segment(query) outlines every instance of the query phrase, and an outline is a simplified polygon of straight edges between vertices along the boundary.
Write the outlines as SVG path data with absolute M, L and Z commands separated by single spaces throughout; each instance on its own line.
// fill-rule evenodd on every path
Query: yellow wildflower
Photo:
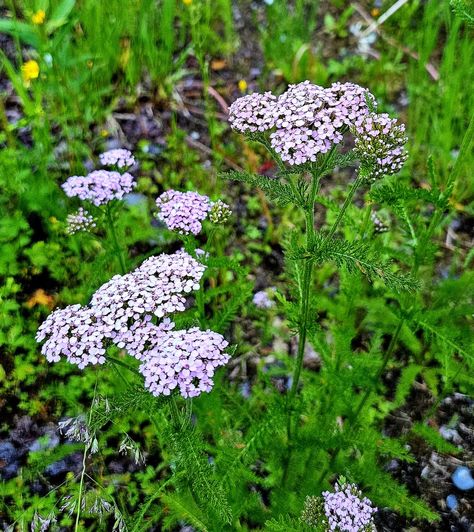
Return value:
M 34 25 L 40 25 L 44 23 L 46 15 L 45 11 L 42 9 L 40 9 L 32 15 L 31 19 Z
M 22 77 L 24 82 L 28 84 L 30 80 L 38 78 L 40 69 L 38 63 L 34 60 L 30 60 L 26 62 L 21 66 Z
M 191 5 L 192 1 L 193 0 L 183 0 L 183 3 L 188 6 Z
M 241 92 L 245 92 L 247 90 L 248 86 L 247 82 L 245 80 L 241 79 L 238 83 L 238 87 Z
M 48 294 L 41 288 L 35 291 L 26 302 L 26 306 L 29 308 L 33 308 L 37 305 L 45 306 L 51 308 L 54 306 L 54 297 Z
M 379 9 L 375 7 L 371 10 L 371 13 L 372 17 L 378 17 L 380 14 L 380 9 Z

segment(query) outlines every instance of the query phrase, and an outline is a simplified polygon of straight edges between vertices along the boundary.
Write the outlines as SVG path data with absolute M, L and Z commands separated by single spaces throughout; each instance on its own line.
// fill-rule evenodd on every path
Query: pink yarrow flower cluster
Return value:
M 208 197 L 191 191 L 183 192 L 172 190 L 167 190 L 156 199 L 156 204 L 159 210 L 157 217 L 171 230 L 176 231 L 181 234 L 198 234 L 202 228 L 202 222 L 208 217 L 214 223 L 225 223 L 230 216 L 231 212 L 228 206 L 220 200 L 213 202 Z
M 232 103 L 229 109 L 229 121 L 232 128 L 242 133 L 251 133 L 267 131 L 272 128 L 275 124 L 274 110 L 277 99 L 270 91 L 263 94 L 255 93 L 241 97 Z
M 185 330 L 172 331 L 160 338 L 146 354 L 145 359 L 140 368 L 140 372 L 145 376 L 145 386 L 154 395 L 169 395 L 175 388 L 179 388 L 182 397 L 194 397 L 203 392 L 208 392 L 212 389 L 214 372 L 218 367 L 226 364 L 230 357 L 224 351 L 228 344 L 226 340 L 219 334 L 209 330 L 203 331 L 196 328 Z
M 388 114 L 379 114 L 371 113 L 362 119 L 360 123 L 353 128 L 353 132 L 355 136 L 355 149 L 362 161 L 370 165 L 370 177 L 372 180 L 396 173 L 401 169 L 407 158 L 408 154 L 404 147 L 408 139 L 405 133 L 405 128 L 404 124 L 398 124 L 397 119 L 391 119 Z
M 199 288 L 199 282 L 205 270 L 205 266 L 200 263 L 184 251 L 179 251 L 172 255 L 163 254 L 146 260 L 140 267 L 128 274 L 115 276 L 96 291 L 91 300 L 91 304 L 95 309 L 97 314 L 110 328 L 113 334 L 127 331 L 132 323 L 139 320 L 144 315 L 150 315 L 161 318 L 176 312 L 181 312 L 185 310 L 186 296 Z
M 99 158 L 102 165 L 107 166 L 115 166 L 120 169 L 132 167 L 135 163 L 135 159 L 133 155 L 129 150 L 123 149 L 112 149 L 100 154 Z
M 377 510 L 369 499 L 363 496 L 359 489 L 354 484 L 336 484 L 334 492 L 323 492 L 322 496 L 324 503 L 324 513 L 328 523 L 328 530 L 342 532 L 368 532 L 374 530 L 373 516 Z
M 82 369 L 88 365 L 103 364 L 105 360 L 106 345 L 105 340 L 108 327 L 96 318 L 93 309 L 76 304 L 68 306 L 63 309 L 54 310 L 39 327 L 35 338 L 39 342 L 46 340 L 43 345 L 41 351 L 49 362 L 58 362 L 63 354 L 70 363 L 78 365 Z
M 116 171 L 96 170 L 90 173 L 86 176 L 70 176 L 62 186 L 62 187 L 68 197 L 77 197 L 82 200 L 87 200 L 97 206 L 105 204 L 115 199 L 122 199 L 124 195 L 130 193 L 135 186 L 135 179 L 131 174 L 127 173 L 122 174 Z
M 202 228 L 202 222 L 207 216 L 211 208 L 211 202 L 209 198 L 192 191 L 185 192 L 181 192 L 173 190 L 167 190 L 156 199 L 156 204 L 159 210 L 157 217 L 171 230 L 179 232 L 181 234 L 198 234 Z
M 328 152 L 333 146 L 342 142 L 342 134 L 346 127 L 360 124 L 363 117 L 369 113 L 368 99 L 375 107 L 375 99 L 368 90 L 352 83 L 336 83 L 327 89 L 306 81 L 295 85 L 290 85 L 287 91 L 277 98 L 268 93 L 264 95 L 255 93 L 239 99 L 231 105 L 229 112 L 229 120 L 233 128 L 242 133 L 260 132 L 275 129 L 270 135 L 271 145 L 284 161 L 291 165 L 299 165 L 308 162 L 314 162 L 319 154 Z
M 67 233 L 71 235 L 81 231 L 87 231 L 92 229 L 96 227 L 95 218 L 87 211 L 81 207 L 74 213 L 68 215 L 66 220 L 67 224 L 67 228 L 66 229 Z
M 42 352 L 50 362 L 58 362 L 62 356 L 82 368 L 88 365 L 104 363 L 106 350 L 110 342 L 127 350 L 130 355 L 142 361 L 141 371 L 145 377 L 145 385 L 154 395 L 169 394 L 177 386 L 184 397 L 196 396 L 203 391 L 210 391 L 215 368 L 226 363 L 229 357 L 222 351 L 229 345 L 219 333 L 194 329 L 175 331 L 169 314 L 185 310 L 186 296 L 198 289 L 205 267 L 183 250 L 171 255 L 164 254 L 147 259 L 140 267 L 126 275 L 113 277 L 110 281 L 98 289 L 87 306 L 73 305 L 52 313 L 39 328 L 36 338 L 38 342 L 44 341 Z

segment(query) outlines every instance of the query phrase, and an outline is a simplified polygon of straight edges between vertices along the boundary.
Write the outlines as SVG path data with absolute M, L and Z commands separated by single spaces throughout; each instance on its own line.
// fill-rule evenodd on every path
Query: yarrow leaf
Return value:
M 396 291 L 412 291 L 417 289 L 419 285 L 417 281 L 410 275 L 400 273 L 396 274 L 391 271 L 391 263 L 380 259 L 373 251 L 367 243 L 360 241 L 352 242 L 336 238 L 326 239 L 320 235 L 316 235 L 310 250 L 308 258 L 312 258 L 318 263 L 331 260 L 335 262 L 337 266 L 346 268 L 348 272 L 352 273 L 361 272 L 371 281 L 379 278 L 387 287 Z
M 258 188 L 265 192 L 270 199 L 275 201 L 278 205 L 283 206 L 294 204 L 304 208 L 305 206 L 305 198 L 295 192 L 293 188 L 290 185 L 283 183 L 279 180 L 247 172 L 228 171 L 224 173 L 220 173 L 219 177 L 225 179 L 243 182 L 247 183 L 253 187 Z

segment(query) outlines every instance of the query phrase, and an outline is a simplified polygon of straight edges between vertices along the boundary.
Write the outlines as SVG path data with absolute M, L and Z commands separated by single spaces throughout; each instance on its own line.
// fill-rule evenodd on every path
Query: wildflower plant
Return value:
M 413 323 L 437 336 L 440 313 L 423 312 L 416 277 L 427 258 L 419 243 L 430 238 L 414 228 L 408 213 L 409 202 L 428 198 L 436 207 L 434 224 L 446 206 L 446 196 L 408 189 L 397 175 L 407 157 L 404 126 L 384 114 L 377 114 L 375 100 L 368 90 L 349 83 L 323 88 L 306 82 L 291 87 L 279 97 L 270 94 L 245 96 L 230 107 L 230 125 L 250 141 L 261 144 L 274 160 L 277 175 L 269 177 L 246 171 L 231 171 L 222 176 L 260 189 L 293 218 L 292 229 L 284 227 L 285 285 L 257 290 L 246 268 L 228 252 L 218 234 L 229 230 L 233 215 L 225 202 L 191 191 L 168 190 L 158 196 L 153 214 L 167 247 L 141 260 L 128 250 L 116 226 L 136 179 L 128 172 L 136 163 L 132 154 L 107 152 L 100 160 L 112 168 L 69 180 L 63 188 L 73 201 L 83 201 L 82 217 L 92 215 L 96 237 L 109 239 L 118 262 L 111 265 L 114 275 L 95 287 L 85 305 L 74 304 L 52 312 L 38 329 L 37 336 L 48 362 L 67 361 L 88 372 L 95 366 L 100 389 L 100 376 L 111 369 L 121 385 L 101 396 L 95 391 L 89 415 L 62 422 L 63 432 L 84 445 L 83 467 L 73 495 L 64 500 L 64 511 L 74 516 L 79 530 L 81 515 L 113 516 L 118 524 L 135 530 L 156 523 L 169 528 L 184 522 L 200 530 L 237 530 L 247 527 L 278 531 L 312 529 L 368 532 L 374 529 L 375 507 L 356 486 L 342 479 L 329 491 L 335 474 L 347 473 L 379 507 L 391 505 L 408 517 L 436 518 L 432 511 L 380 467 L 389 458 L 410 462 L 414 459 L 402 438 L 381 436 L 376 423 L 407 396 L 414 375 L 423 370 L 419 363 L 411 365 L 397 387 L 393 403 L 377 394 L 386 368 L 391 364 L 398 345 L 416 342 Z M 158 481 L 155 491 L 142 500 L 133 518 L 111 497 L 103 497 L 93 484 L 91 463 L 101 460 L 101 431 L 133 414 L 147 417 L 165 466 L 140 472 Z M 373 211 L 374 204 L 399 216 L 406 224 L 406 256 L 381 242 L 393 231 Z M 147 453 L 124 428 L 116 451 L 131 458 L 138 469 L 146 466 Z M 328 195 L 325 185 L 336 168 L 354 169 L 355 177 L 342 198 Z M 256 345 L 249 341 L 246 328 L 249 316 L 261 321 Z M 455 339 L 448 338 L 438 356 L 447 360 Z M 275 340 L 275 335 L 288 336 L 288 353 Z M 317 370 L 308 371 L 308 362 L 317 360 Z M 372 333 L 361 341 L 358 329 Z M 235 384 L 248 370 L 253 376 Z M 462 364 L 445 373 L 452 376 Z M 361 323 L 354 317 L 364 312 Z M 258 357 L 253 368 L 248 361 Z
M 82 199 L 96 215 L 94 219 L 83 207 L 68 217 L 69 233 L 103 226 L 105 235 L 110 234 L 121 272 L 97 288 L 86 305 L 75 304 L 53 311 L 38 328 L 36 340 L 43 343 L 41 350 L 49 362 L 58 362 L 63 358 L 79 367 L 111 365 L 118 371 L 124 367 L 140 379 L 144 394 L 161 399 L 170 398 L 173 431 L 169 438 L 180 438 L 186 433 L 189 452 L 196 454 L 196 442 L 189 436 L 188 419 L 184 420 L 176 402 L 176 395 L 188 400 L 212 391 L 216 371 L 229 362 L 228 342 L 223 335 L 207 327 L 188 326 L 189 322 L 178 317 L 188 311 L 194 291 L 202 294 L 196 298 L 201 325 L 206 325 L 205 304 L 201 289 L 202 278 L 206 270 L 214 265 L 208 253 L 197 248 L 197 242 L 189 239 L 201 231 L 204 219 L 212 212 L 212 233 L 229 219 L 231 212 L 228 206 L 220 200 L 214 202 L 198 193 L 169 191 L 162 194 L 157 202 L 159 215 L 191 251 L 182 249 L 170 254 L 162 253 L 148 258 L 130 272 L 117 234 L 116 219 L 124 207 L 123 198 L 135 187 L 135 179 L 125 170 L 135 163 L 133 155 L 125 150 L 111 150 L 100 157 L 101 163 L 113 166 L 118 170 L 96 170 L 83 177 L 72 176 L 62 186 L 68 197 Z M 76 513 L 76 530 L 82 513 L 92 513 L 87 504 L 86 478 L 87 458 L 98 451 L 97 431 L 103 423 L 96 424 L 96 413 L 101 411 L 100 420 L 114 413 L 108 402 L 104 412 L 95 397 L 88 417 L 62 422 L 61 429 L 65 436 L 84 443 L 84 459 L 77 496 L 68 499 L 64 506 L 71 515 Z M 143 454 L 126 433 L 118 451 L 130 453 L 138 464 L 144 464 Z M 108 503 L 102 507 L 106 513 L 112 512 L 114 506 Z M 132 358 L 131 362 L 122 361 L 125 352 Z M 133 358 L 141 361 L 138 367 L 133 363 Z M 199 497 L 197 486 L 193 491 L 195 497 Z M 183 324 L 184 328 L 179 328 L 175 322 Z M 192 477 L 192 472 L 186 471 L 187 477 Z
M 326 89 L 304 81 L 291 87 L 280 96 L 252 94 L 236 101 L 229 109 L 231 127 L 252 141 L 263 145 L 275 162 L 277 173 L 273 179 L 253 173 L 232 171 L 222 174 L 223 178 L 246 183 L 265 192 L 272 202 L 301 211 L 304 228 L 297 228 L 287 236 L 285 248 L 289 278 L 295 281 L 289 298 L 280 293 L 278 301 L 297 339 L 297 346 L 287 393 L 273 421 L 278 424 L 284 419 L 281 484 L 281 504 L 290 483 L 301 481 L 297 473 L 300 459 L 309 463 L 324 463 L 314 481 L 320 487 L 353 447 L 355 436 L 360 434 L 360 418 L 394 352 L 411 305 L 409 294 L 419 289 L 415 268 L 409 269 L 386 258 L 365 238 L 371 217 L 371 204 L 366 207 L 364 217 L 355 225 L 359 227 L 350 240 L 342 230 L 347 214 L 353 209 L 352 203 L 361 187 L 366 192 L 384 178 L 398 172 L 407 158 L 405 128 L 386 114 L 377 114 L 375 99 L 368 90 L 350 83 L 337 83 Z M 361 275 L 399 301 L 401 317 L 391 332 L 391 340 L 384 353 L 380 364 L 365 362 L 366 392 L 354 400 L 357 390 L 347 384 L 356 377 L 346 375 L 350 368 L 341 366 L 344 357 L 337 350 L 351 350 L 344 342 L 350 342 L 351 332 L 336 329 L 334 358 L 329 358 L 333 348 L 324 337 L 325 333 L 317 320 L 318 308 L 324 308 L 326 296 L 318 297 L 314 282 L 314 272 L 329 262 L 335 264 L 340 273 L 342 298 L 346 290 L 344 286 Z M 311 399 L 314 393 L 301 382 L 305 354 L 308 340 L 323 354 L 324 371 L 335 381 L 324 385 L 328 389 L 318 394 L 318 416 L 314 417 Z M 356 175 L 341 206 L 321 194 L 322 185 L 335 168 L 355 167 Z M 327 224 L 316 230 L 315 217 L 323 207 L 328 210 Z M 299 450 L 309 440 L 319 451 L 302 455 Z M 292 522 L 283 519 L 268 522 L 269 529 L 280 530 L 280 524 Z M 407 496 L 401 489 L 393 487 L 407 508 Z M 341 399 L 335 401 L 333 408 L 328 408 L 328 401 L 333 401 L 341 393 Z M 357 474 L 367 479 L 369 475 L 357 467 Z M 325 433 L 326 443 L 313 433 Z

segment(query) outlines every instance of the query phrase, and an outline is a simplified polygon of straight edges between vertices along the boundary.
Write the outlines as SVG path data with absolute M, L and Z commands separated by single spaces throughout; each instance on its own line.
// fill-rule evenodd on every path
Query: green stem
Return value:
M 118 241 L 114 219 L 112 215 L 111 209 L 109 204 L 107 204 L 106 209 L 106 217 L 108 221 L 110 232 L 112 239 L 114 247 L 114 251 L 119 262 L 121 270 L 122 275 L 125 275 L 127 273 L 127 269 L 121 248 Z
M 336 231 L 339 225 L 342 220 L 347 209 L 351 203 L 353 196 L 364 180 L 359 174 L 349 191 L 349 192 L 340 211 L 339 212 L 337 218 L 335 222 L 331 228 L 325 240 L 327 242 L 332 238 Z
M 369 204 L 366 206 L 366 210 L 362 226 L 361 231 L 360 230 L 361 239 L 364 239 L 367 231 L 372 210 L 372 206 L 373 205 Z
M 177 404 L 175 396 L 171 396 L 170 407 L 171 412 L 172 420 L 176 428 L 181 428 L 181 418 Z
M 291 454 L 292 422 L 292 413 L 293 403 L 297 392 L 303 364 L 305 347 L 309 320 L 310 297 L 313 263 L 312 259 L 306 259 L 303 270 L 303 275 L 300 290 L 300 320 L 298 330 L 299 339 L 291 387 L 287 399 L 287 437 L 289 448 L 284 466 L 283 483 L 284 485 L 287 479 Z M 314 217 L 315 199 L 319 189 L 320 176 L 313 174 L 310 192 L 309 203 L 306 213 L 306 244 L 308 250 L 313 243 L 314 233 Z
M 84 479 L 86 468 L 87 451 L 89 446 L 87 442 L 84 451 L 83 456 L 81 476 L 80 480 L 78 497 L 76 513 L 75 528 L 74 527 L 75 532 L 79 531 L 79 525 L 81 510 L 82 495 L 83 491 Z
M 385 354 L 381 365 L 371 385 L 366 391 L 356 410 L 350 416 L 348 422 L 349 422 L 348 437 L 353 433 L 356 426 L 355 422 L 356 422 L 366 403 L 380 379 L 392 355 L 405 320 L 402 318 L 399 322 Z M 340 452 L 340 449 L 336 449 L 332 454 L 328 465 L 322 472 L 318 480 L 318 486 L 322 483 L 329 471 L 331 471 L 335 463 Z

